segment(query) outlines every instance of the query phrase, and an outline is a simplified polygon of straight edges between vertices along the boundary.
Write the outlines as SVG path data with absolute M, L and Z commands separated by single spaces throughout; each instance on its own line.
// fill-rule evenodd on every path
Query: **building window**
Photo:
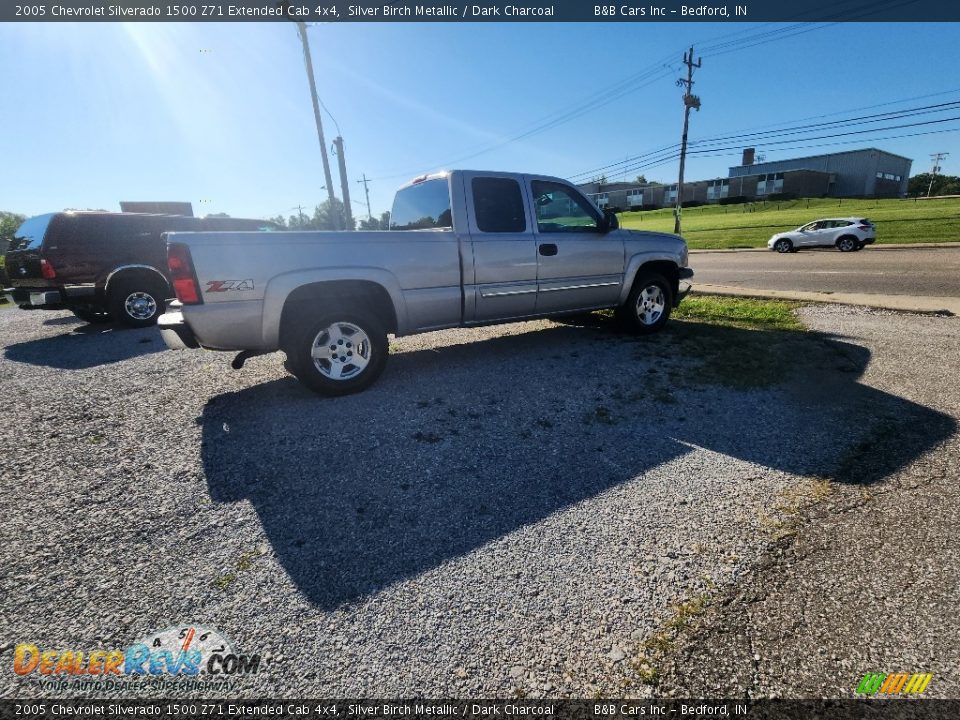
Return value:
M 771 174 L 759 175 L 758 178 L 756 195 L 759 197 L 775 193 L 781 193 L 783 189 L 783 185 L 784 173 Z
M 641 191 L 633 190 L 628 193 L 626 199 L 626 203 L 628 207 L 642 207 L 643 203 L 643 192 Z
M 717 200 L 728 197 L 729 193 L 729 180 L 715 180 L 707 183 L 706 197 L 708 201 Z

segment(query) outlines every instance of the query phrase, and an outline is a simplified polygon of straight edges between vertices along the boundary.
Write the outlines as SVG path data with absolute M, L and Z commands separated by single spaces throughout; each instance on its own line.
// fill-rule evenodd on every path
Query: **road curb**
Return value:
M 865 248 L 866 251 L 911 249 L 921 250 L 951 248 L 960 250 L 960 241 L 955 242 L 925 243 L 876 244 Z M 747 248 L 707 249 L 690 249 L 688 254 L 723 253 L 766 252 L 773 252 L 765 247 L 752 247 Z M 808 248 L 811 249 L 825 249 L 829 250 L 831 248 Z
M 788 291 L 748 288 L 698 283 L 694 287 L 694 292 L 728 296 L 794 300 L 799 301 L 851 305 L 855 305 L 906 312 L 955 316 L 960 314 L 960 298 L 938 297 L 915 297 L 884 295 L 861 293 L 828 293 L 804 291 Z

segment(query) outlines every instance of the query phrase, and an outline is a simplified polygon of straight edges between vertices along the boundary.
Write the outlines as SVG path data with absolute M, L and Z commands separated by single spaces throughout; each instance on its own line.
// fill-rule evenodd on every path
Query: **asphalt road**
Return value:
M 695 285 L 710 284 L 769 290 L 945 297 L 960 297 L 960 245 L 955 248 L 866 249 L 857 253 L 844 253 L 831 249 L 812 249 L 784 255 L 771 252 L 712 252 L 692 253 L 690 263 L 696 272 Z

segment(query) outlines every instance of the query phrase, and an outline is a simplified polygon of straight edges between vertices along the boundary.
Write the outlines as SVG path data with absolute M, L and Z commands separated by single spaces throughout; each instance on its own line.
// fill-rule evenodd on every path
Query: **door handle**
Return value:
M 539 253 L 544 256 L 554 256 L 558 254 L 558 248 L 556 244 L 550 243 L 539 244 Z

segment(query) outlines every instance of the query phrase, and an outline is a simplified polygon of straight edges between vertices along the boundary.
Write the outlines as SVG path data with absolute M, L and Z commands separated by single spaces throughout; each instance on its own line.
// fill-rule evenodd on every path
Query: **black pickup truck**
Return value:
M 273 222 L 251 219 L 215 217 L 202 218 L 154 214 L 95 212 L 84 211 L 51 213 L 30 218 L 20 226 L 6 252 L 6 270 L 11 287 L 5 289 L 8 299 L 23 309 L 69 309 L 79 318 L 88 322 L 104 322 L 115 320 L 137 327 L 152 325 L 165 310 L 166 300 L 174 296 L 169 280 L 163 233 L 175 231 L 269 231 L 283 229 Z

